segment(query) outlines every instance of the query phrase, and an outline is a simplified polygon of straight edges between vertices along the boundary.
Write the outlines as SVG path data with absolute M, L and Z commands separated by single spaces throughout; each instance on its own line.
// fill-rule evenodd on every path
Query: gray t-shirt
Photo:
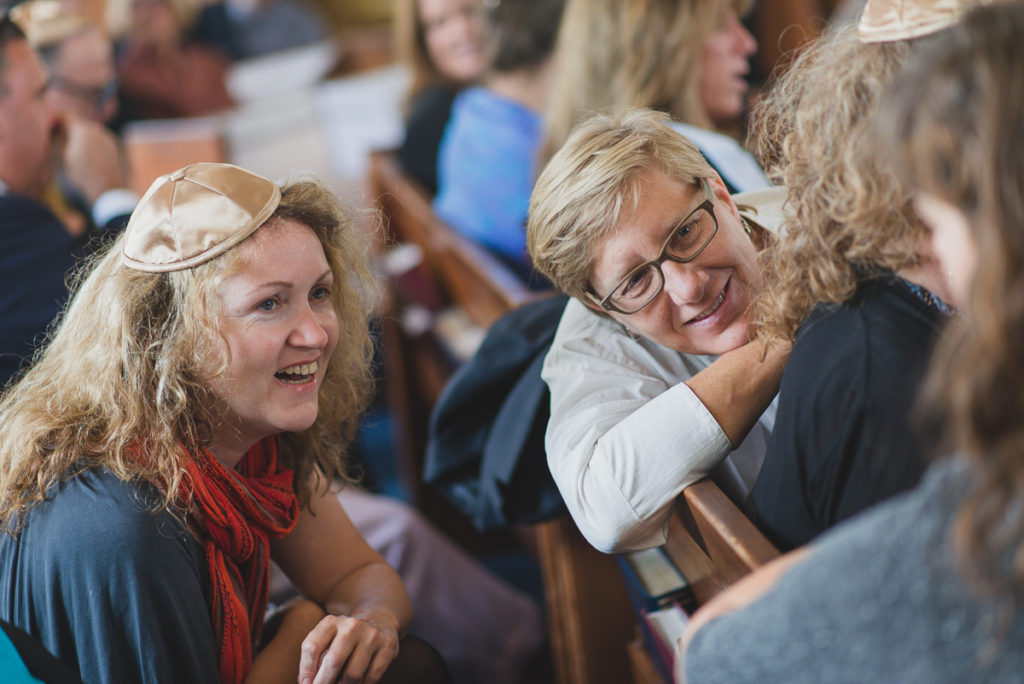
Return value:
M 981 603 L 962 580 L 955 567 L 950 538 L 950 524 L 964 493 L 969 474 L 961 462 L 952 461 L 933 466 L 916 490 L 877 507 L 833 529 L 813 545 L 813 555 L 786 574 L 774 589 L 744 610 L 721 617 L 706 625 L 690 644 L 685 664 L 688 684 L 762 682 L 814 683 L 887 682 L 931 684 L 977 682 L 1024 682 L 1024 610 L 1019 606 L 1001 641 L 997 641 L 996 615 Z M 986 659 L 990 649 L 994 649 L 995 657 Z
M 208 571 L 202 547 L 173 516 L 166 512 L 152 513 L 158 495 L 148 483 L 124 483 L 104 468 L 82 473 L 52 489 L 47 501 L 29 510 L 20 537 L 0 535 L 0 616 L 31 634 L 58 658 L 79 671 L 85 684 L 104 682 L 218 682 L 218 657 L 208 605 Z

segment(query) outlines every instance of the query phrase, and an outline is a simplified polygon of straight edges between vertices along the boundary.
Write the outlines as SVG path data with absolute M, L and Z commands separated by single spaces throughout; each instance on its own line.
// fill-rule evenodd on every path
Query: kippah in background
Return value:
M 280 202 L 280 188 L 268 179 L 231 164 L 205 162 L 193 164 L 158 178 L 146 192 L 133 213 L 127 227 L 122 252 L 122 263 L 133 269 L 152 272 L 163 272 L 181 270 L 199 265 L 225 252 L 249 236 L 271 216 Z
M 931 34 L 955 24 L 963 14 L 973 7 L 982 4 L 988 4 L 994 0 L 868 0 L 862 14 L 858 29 L 860 40 L 866 43 L 888 42 L 915 38 Z

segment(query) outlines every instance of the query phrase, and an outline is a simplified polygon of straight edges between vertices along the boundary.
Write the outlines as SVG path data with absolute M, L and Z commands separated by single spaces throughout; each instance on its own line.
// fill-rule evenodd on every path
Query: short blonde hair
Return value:
M 624 210 L 635 210 L 639 197 L 639 178 L 644 171 L 656 171 L 682 183 L 695 183 L 697 179 L 715 176 L 714 171 L 692 143 L 670 127 L 668 114 L 637 108 L 613 114 L 595 115 L 579 124 L 540 174 L 532 194 L 527 229 L 528 247 L 535 267 L 563 292 L 579 299 L 586 299 L 596 243 L 618 227 Z

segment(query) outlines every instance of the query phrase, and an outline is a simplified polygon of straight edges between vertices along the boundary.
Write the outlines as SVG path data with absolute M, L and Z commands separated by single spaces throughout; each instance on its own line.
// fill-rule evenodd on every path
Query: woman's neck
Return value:
M 937 261 L 933 258 L 927 257 L 923 262 L 915 266 L 898 270 L 896 274 L 908 281 L 925 288 L 944 302 L 953 302 L 947 275 L 943 273 Z

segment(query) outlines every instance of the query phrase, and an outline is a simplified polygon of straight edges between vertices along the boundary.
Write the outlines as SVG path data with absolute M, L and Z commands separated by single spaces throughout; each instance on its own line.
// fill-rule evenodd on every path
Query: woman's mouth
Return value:
M 688 321 L 687 324 L 696 323 L 703 321 L 713 315 L 719 308 L 723 302 L 729 287 L 730 279 L 709 307 Z
M 275 377 L 283 382 L 290 384 L 304 384 L 314 380 L 317 372 L 318 366 L 317 362 L 314 361 L 310 363 L 298 364 L 290 366 L 275 373 Z

